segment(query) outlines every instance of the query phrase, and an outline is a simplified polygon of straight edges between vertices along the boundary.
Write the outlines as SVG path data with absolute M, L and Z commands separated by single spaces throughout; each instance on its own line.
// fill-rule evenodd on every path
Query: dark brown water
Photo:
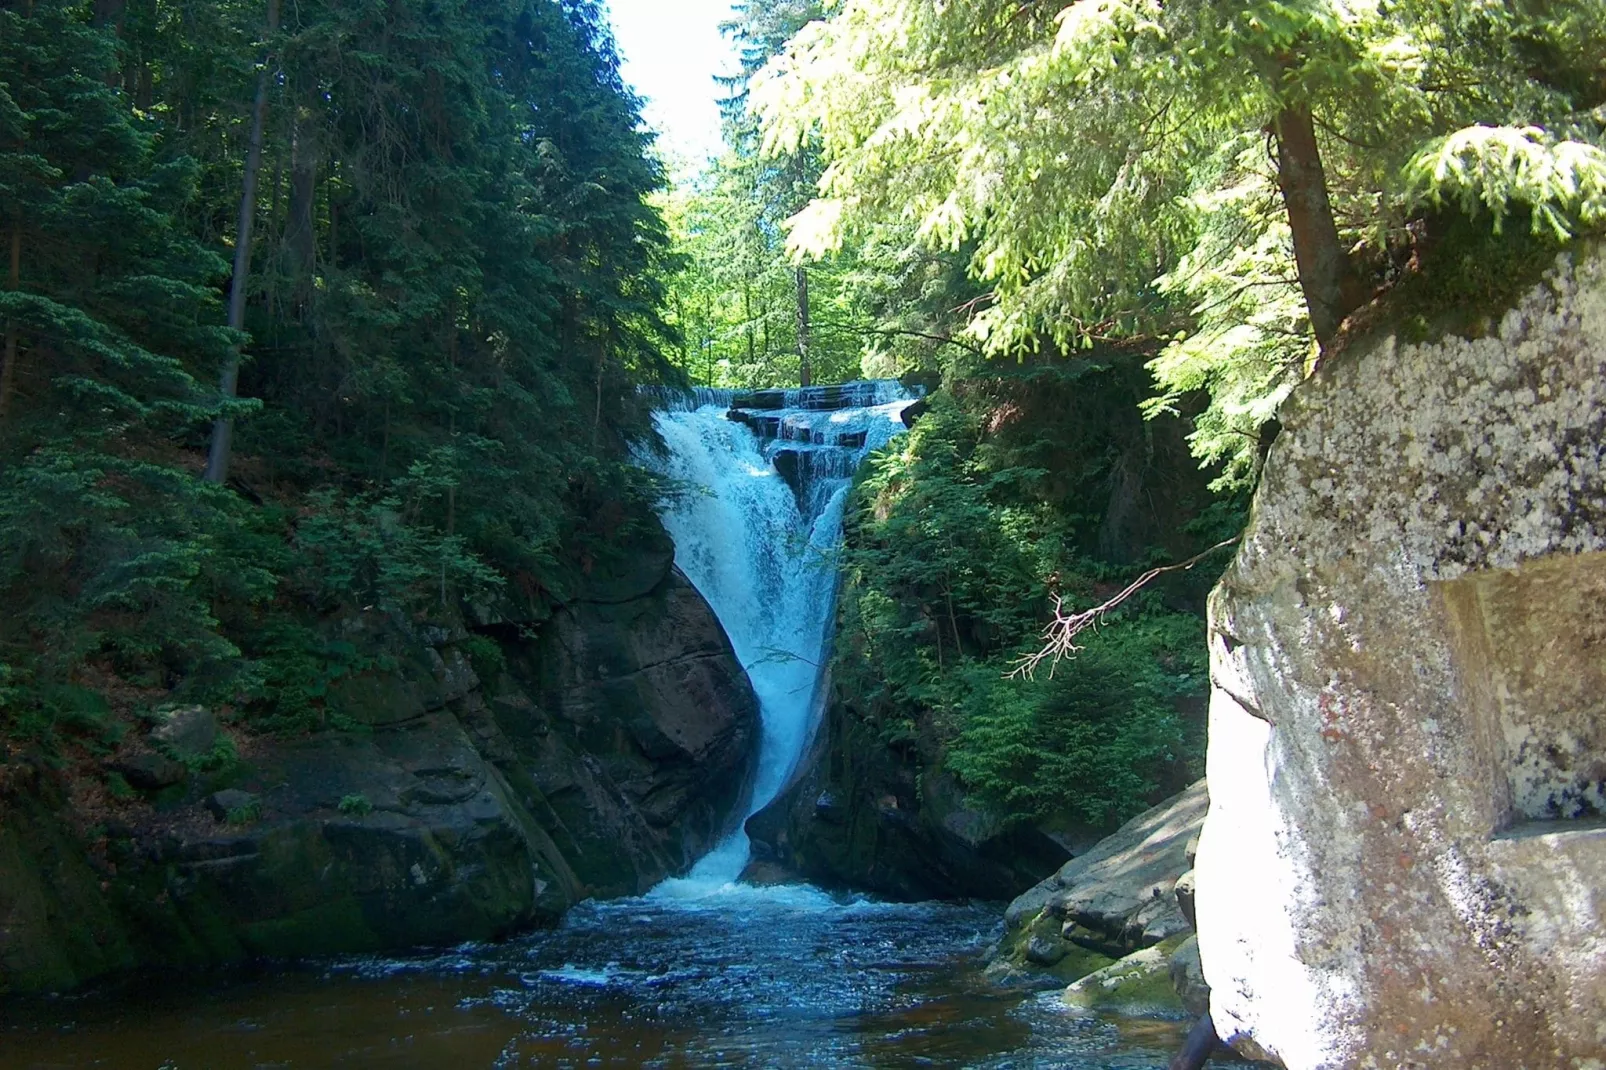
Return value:
M 1000 930 L 999 908 L 834 901 L 811 888 L 743 889 L 691 902 L 652 898 L 578 907 L 561 929 L 493 946 L 472 945 L 429 956 L 357 959 L 289 967 L 249 979 L 148 982 L 84 996 L 0 1007 L 0 1067 L 96 1067 L 189 1070 L 334 1067 L 424 1068 L 599 1067 L 951 1067 L 1146 1070 L 1163 1067 L 1186 1031 L 1186 1023 L 1097 1019 L 1066 1012 L 1056 994 L 997 989 L 980 976 L 982 956 Z

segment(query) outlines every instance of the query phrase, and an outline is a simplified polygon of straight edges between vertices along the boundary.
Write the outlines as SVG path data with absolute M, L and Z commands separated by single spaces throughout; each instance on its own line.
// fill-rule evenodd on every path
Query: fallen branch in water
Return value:
M 1239 542 L 1242 536 L 1235 536 L 1208 549 L 1185 562 L 1153 569 L 1145 573 L 1114 597 L 1101 605 L 1066 616 L 1063 597 L 1055 595 L 1054 619 L 1042 633 L 1044 644 L 1042 648 L 1017 660 L 1009 678 L 1032 677 L 1044 661 L 1052 660 L 1050 676 L 1061 660 L 1072 657 L 1082 649 L 1075 641 L 1082 632 L 1102 624 L 1103 618 L 1161 575 L 1189 570 L 1216 552 Z

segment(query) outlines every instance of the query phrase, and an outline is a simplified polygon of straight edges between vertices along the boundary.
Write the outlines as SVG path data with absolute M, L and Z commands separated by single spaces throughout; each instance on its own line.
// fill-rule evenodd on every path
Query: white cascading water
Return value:
M 762 721 L 760 758 L 745 819 L 772 802 L 786 783 L 812 736 L 817 690 L 833 624 L 836 577 L 835 553 L 841 538 L 843 512 L 852 477 L 864 458 L 904 429 L 901 413 L 916 399 L 895 380 L 752 394 L 702 389 L 666 402 L 654 419 L 669 454 L 659 467 L 688 491 L 666 507 L 662 518 L 676 545 L 676 563 L 714 608 L 758 697 Z M 682 879 L 666 881 L 651 893 L 656 898 L 698 899 L 731 887 L 747 864 L 750 841 L 741 826 Z

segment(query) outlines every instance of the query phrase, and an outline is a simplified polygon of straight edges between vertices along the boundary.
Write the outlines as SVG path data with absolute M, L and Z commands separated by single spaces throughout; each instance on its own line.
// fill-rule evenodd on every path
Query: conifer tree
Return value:
M 1511 205 L 1556 235 L 1606 218 L 1606 158 L 1600 147 L 1598 29 L 1606 13 L 1598 0 L 1497 4 L 1444 0 L 1350 3 L 1333 0 L 1095 0 L 948 4 L 922 0 L 844 0 L 797 36 L 753 91 L 771 152 L 818 143 L 828 163 L 815 201 L 792 221 L 794 247 L 819 254 L 890 220 L 909 220 L 930 249 L 973 250 L 972 272 L 991 292 L 970 323 L 971 338 L 997 354 L 1063 349 L 1136 335 L 1184 336 L 1156 364 L 1164 410 L 1189 391 L 1208 387 L 1216 399 L 1195 440 L 1207 460 L 1231 460 L 1234 479 L 1251 473 L 1261 426 L 1309 363 L 1314 346 L 1331 346 L 1345 317 L 1409 258 L 1412 218 L 1437 201 L 1452 201 L 1500 217 Z
M 0 446 L 0 588 L 12 609 L 0 626 L 0 730 L 48 733 L 73 696 L 118 679 L 234 705 L 283 728 L 324 717 L 315 689 L 353 666 L 321 633 L 357 610 L 450 614 L 461 599 L 501 600 L 505 614 L 534 618 L 645 523 L 651 503 L 626 447 L 650 428 L 635 383 L 661 379 L 663 222 L 647 199 L 661 182 L 634 100 L 622 84 L 603 7 L 588 0 L 401 0 L 385 5 L 299 0 L 265 38 L 265 0 L 0 3 L 0 230 L 19 267 L 0 297 L 6 340 Z M 203 481 L 210 423 L 235 427 L 231 459 Z M 238 400 L 214 388 L 238 356 Z

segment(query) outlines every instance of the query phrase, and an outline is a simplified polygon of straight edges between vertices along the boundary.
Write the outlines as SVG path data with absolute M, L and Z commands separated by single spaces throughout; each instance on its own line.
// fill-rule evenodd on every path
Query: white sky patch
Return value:
M 610 0 L 613 23 L 624 65 L 623 76 L 646 99 L 645 120 L 660 135 L 659 148 L 673 170 L 696 169 L 721 150 L 720 118 L 717 101 L 726 92 L 714 81 L 716 75 L 732 73 L 736 66 L 735 52 L 718 27 L 732 15 L 730 0 Z

